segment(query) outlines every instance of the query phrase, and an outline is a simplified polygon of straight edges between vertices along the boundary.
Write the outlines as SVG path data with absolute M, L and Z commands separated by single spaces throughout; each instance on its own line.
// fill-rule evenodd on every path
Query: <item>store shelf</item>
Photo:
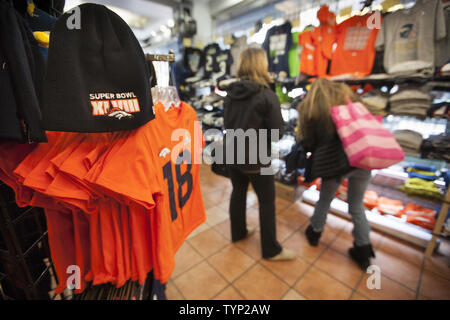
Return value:
M 372 228 L 401 239 L 426 249 L 429 242 L 432 238 L 431 232 L 417 226 L 403 222 L 401 219 L 395 217 L 379 215 L 370 211 L 366 210 L 366 216 L 369 223 Z M 343 217 L 347 219 L 352 219 L 348 211 L 348 204 L 343 201 L 338 199 L 334 199 L 331 204 L 330 211 L 335 214 Z M 309 189 L 303 192 L 302 197 L 303 201 L 310 204 L 315 205 L 319 199 L 320 191 Z

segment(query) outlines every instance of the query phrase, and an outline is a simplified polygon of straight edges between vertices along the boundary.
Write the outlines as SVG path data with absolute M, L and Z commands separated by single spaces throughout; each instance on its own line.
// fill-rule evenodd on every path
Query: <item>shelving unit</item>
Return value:
M 0 181 L 0 278 L 0 300 L 7 300 L 26 299 L 30 300 L 49 299 L 55 299 L 57 296 L 50 297 L 51 284 L 57 280 L 53 277 L 56 273 L 51 259 L 50 250 L 48 243 L 48 234 L 46 229 L 44 213 L 42 209 L 32 207 L 20 208 L 15 205 L 14 192 L 7 186 Z
M 420 246 L 426 249 L 425 255 L 428 259 L 439 244 L 439 239 L 441 230 L 447 216 L 450 200 L 449 190 L 448 189 L 444 201 L 437 203 L 437 205 L 442 205 L 440 212 L 433 231 L 426 230 L 420 227 L 401 221 L 397 218 L 393 217 L 387 217 L 368 212 L 366 214 L 370 224 L 373 228 L 387 233 Z M 378 79 L 373 77 L 369 77 L 358 79 L 337 79 L 333 81 L 342 82 L 351 85 L 361 85 L 370 84 L 376 87 L 380 87 L 385 86 L 389 89 L 396 85 L 412 84 L 427 87 L 428 89 L 448 91 L 450 88 L 450 77 L 400 77 L 395 78 L 386 76 Z M 348 204 L 338 199 L 334 199 L 331 206 L 331 211 L 336 214 L 349 218 L 348 209 Z M 315 190 L 306 190 L 302 196 L 304 201 L 313 205 L 318 201 L 319 192 Z M 436 165 L 440 170 L 442 167 L 449 168 L 448 164 L 442 161 L 438 161 L 426 159 L 420 159 L 412 157 L 406 157 L 404 161 L 418 160 L 418 162 L 426 163 Z M 289 80 L 283 84 L 289 90 L 297 88 L 305 88 L 310 82 L 304 82 L 296 84 Z M 447 117 L 446 134 L 450 132 L 449 120 Z M 403 173 L 405 181 L 408 174 Z M 401 171 L 396 173 L 402 175 Z

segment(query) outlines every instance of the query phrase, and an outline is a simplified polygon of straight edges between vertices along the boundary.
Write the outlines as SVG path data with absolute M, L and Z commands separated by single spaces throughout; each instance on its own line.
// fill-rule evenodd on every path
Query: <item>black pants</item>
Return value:
M 262 254 L 264 258 L 270 258 L 280 253 L 282 249 L 276 238 L 275 201 L 275 187 L 273 175 L 265 175 L 245 173 L 237 169 L 229 168 L 233 189 L 231 196 L 230 207 L 231 233 L 233 242 L 241 240 L 247 236 L 246 221 L 246 199 L 250 181 L 257 195 L 259 203 L 259 213 Z

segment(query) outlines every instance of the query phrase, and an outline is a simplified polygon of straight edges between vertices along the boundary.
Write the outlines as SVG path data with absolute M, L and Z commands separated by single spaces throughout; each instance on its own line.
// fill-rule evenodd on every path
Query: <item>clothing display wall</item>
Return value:
M 186 103 L 169 99 L 166 105 L 152 98 L 150 90 L 150 70 L 143 52 L 132 32 L 122 19 L 104 6 L 93 4 L 84 4 L 79 7 L 85 23 L 89 28 L 68 31 L 65 27 L 69 13 L 58 18 L 50 40 L 49 53 L 42 106 L 46 130 L 48 142 L 39 144 L 22 144 L 10 141 L 0 141 L 0 179 L 14 190 L 17 205 L 44 208 L 48 231 L 48 240 L 58 283 L 56 295 L 66 290 L 70 274 L 66 268 L 77 265 L 81 274 L 80 287 L 75 288 L 76 294 L 107 283 L 119 289 L 133 280 L 143 287 L 151 271 L 153 278 L 165 284 L 173 272 L 175 254 L 187 236 L 206 219 L 199 182 L 199 167 L 203 140 L 194 109 Z M 69 87 L 67 73 L 73 78 L 75 73 L 66 68 L 67 58 L 78 74 Z M 172 139 L 172 132 L 177 129 L 185 133 L 176 140 Z M 170 87 L 162 87 L 158 80 L 159 94 L 168 94 Z M 113 39 L 106 44 L 102 42 L 109 34 Z M 60 110 L 69 106 L 70 112 Z M 116 68 L 126 64 L 130 68 Z M 104 35 L 96 34 L 101 29 Z M 98 73 L 95 81 L 93 72 Z M 85 59 L 92 56 L 96 59 Z

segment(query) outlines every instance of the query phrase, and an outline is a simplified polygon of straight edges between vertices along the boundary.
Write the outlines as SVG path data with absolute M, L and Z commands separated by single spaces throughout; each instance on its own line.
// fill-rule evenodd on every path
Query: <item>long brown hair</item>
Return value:
M 298 106 L 299 116 L 299 125 L 298 138 L 305 137 L 308 133 L 306 129 L 312 125 L 319 125 L 325 131 L 332 133 L 335 127 L 330 114 L 330 109 L 334 106 L 347 104 L 348 100 L 355 102 L 362 102 L 361 98 L 347 85 L 343 83 L 334 82 L 326 79 L 320 78 L 313 82 L 310 89 L 305 98 Z
M 262 48 L 256 47 L 248 47 L 241 53 L 239 61 L 237 74 L 238 78 L 251 80 L 256 82 L 266 87 L 269 87 L 269 83 L 272 82 L 268 72 L 268 59 L 266 53 Z

